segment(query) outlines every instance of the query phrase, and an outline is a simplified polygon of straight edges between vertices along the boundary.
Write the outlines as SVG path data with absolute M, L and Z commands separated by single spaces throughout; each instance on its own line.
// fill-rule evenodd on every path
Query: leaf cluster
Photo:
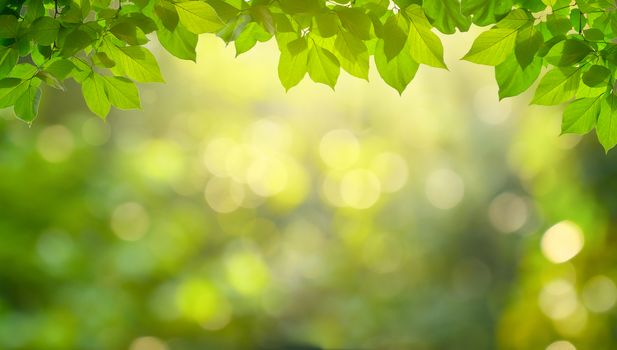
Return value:
M 163 82 L 157 61 L 146 46 L 155 37 L 166 50 L 180 59 L 196 61 L 195 49 L 199 34 L 212 33 L 234 46 L 238 55 L 250 50 L 259 42 L 275 39 L 280 51 L 278 72 L 281 83 L 287 89 L 294 87 L 307 75 L 314 81 L 334 88 L 342 69 L 353 76 L 368 80 L 369 61 L 372 56 L 381 79 L 402 94 L 421 65 L 447 69 L 443 56 L 443 46 L 437 32 L 447 34 L 469 30 L 471 24 L 487 28 L 479 36 L 463 59 L 474 63 L 493 66 L 501 98 L 519 95 L 540 79 L 532 104 L 553 105 L 570 102 L 564 113 L 562 132 L 585 133 L 595 129 L 599 139 L 607 150 L 617 145 L 617 101 L 614 90 L 617 61 L 617 18 L 615 2 L 607 0 L 421 0 L 349 0 L 345 2 L 317 0 L 5 0 L 0 0 L 0 107 L 13 107 L 17 117 L 29 123 L 35 119 L 43 85 L 62 90 L 66 79 L 72 79 L 80 84 L 87 106 L 103 119 L 113 106 L 122 109 L 140 108 L 139 93 L 134 83 Z

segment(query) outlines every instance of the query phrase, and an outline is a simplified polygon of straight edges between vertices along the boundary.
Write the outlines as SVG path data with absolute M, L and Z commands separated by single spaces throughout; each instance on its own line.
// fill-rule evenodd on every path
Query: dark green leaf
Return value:
M 590 87 L 594 87 L 599 85 L 607 80 L 611 73 L 609 69 L 603 66 L 597 65 L 593 65 L 588 71 L 584 73 L 582 79 L 585 84 Z

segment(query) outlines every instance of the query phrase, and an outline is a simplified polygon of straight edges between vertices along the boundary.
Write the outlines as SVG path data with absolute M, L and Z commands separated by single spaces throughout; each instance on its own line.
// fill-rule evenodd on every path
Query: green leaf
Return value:
M 499 18 L 507 13 L 512 9 L 513 1 L 511 0 L 461 0 L 461 6 L 463 14 L 471 16 L 473 23 L 481 26 L 485 26 L 491 24 L 496 23 Z
M 562 35 L 554 37 L 551 38 L 543 44 L 537 54 L 540 57 L 546 57 L 553 47 L 558 44 L 565 40 L 566 40 L 566 36 Z
M 604 99 L 605 93 L 592 98 L 584 98 L 576 100 L 567 106 L 563 114 L 561 130 L 562 128 L 562 134 L 569 133 L 585 134 L 593 129 L 596 125 L 601 106 Z
M 514 55 L 512 55 L 502 63 L 495 67 L 495 75 L 499 88 L 499 95 L 500 99 L 513 96 L 517 96 L 527 90 L 535 81 L 538 77 L 541 71 L 542 65 L 541 59 L 536 59 L 524 68 L 521 67 Z
M 339 24 L 339 20 L 337 15 L 332 12 L 327 12 L 316 15 L 313 20 L 315 25 L 314 29 L 318 35 L 324 38 L 328 38 L 333 36 L 337 34 L 339 30 L 338 28 Z
M 418 69 L 419 65 L 413 59 L 408 48 L 403 49 L 399 54 L 389 61 L 384 52 L 384 40 L 379 40 L 376 45 L 374 58 L 377 69 L 380 75 L 385 82 L 397 90 L 401 94 L 413 79 Z
M 15 104 L 16 100 L 23 94 L 28 87 L 27 80 L 23 80 L 18 78 L 6 78 L 1 80 L 0 81 L 0 108 L 8 107 Z
M 496 25 L 497 28 L 514 29 L 519 29 L 527 24 L 532 23 L 533 19 L 527 12 L 521 9 L 515 9 L 510 12 L 507 16 L 499 21 Z
M 336 57 L 328 50 L 318 46 L 314 46 L 309 50 L 308 59 L 308 71 L 309 75 L 313 81 L 327 85 L 334 89 L 340 73 L 340 64 Z
M 416 62 L 439 68 L 447 68 L 443 59 L 443 48 L 440 40 L 431 30 L 432 27 L 425 16 L 422 8 L 416 5 L 412 5 L 406 9 L 406 13 L 409 17 L 410 21 L 409 39 L 411 50 L 411 55 Z
M 544 41 L 542 33 L 534 26 L 529 26 L 522 29 L 518 32 L 515 49 L 515 53 L 518 63 L 524 68 L 532 63 L 541 46 L 543 45 Z
M 190 31 L 196 34 L 217 32 L 224 24 L 212 6 L 202 1 L 187 1 L 185 2 L 174 3 L 176 8 L 180 23 L 181 23 Z
M 535 93 L 532 103 L 540 105 L 556 105 L 567 101 L 574 97 L 580 81 L 580 68 L 555 68 L 547 73 L 542 79 Z
M 34 76 L 35 75 L 37 71 L 37 67 L 29 63 L 21 63 L 16 65 L 15 65 L 8 75 L 11 77 L 21 79 L 28 80 Z
M 140 46 L 117 47 L 111 43 L 107 42 L 104 46 L 104 52 L 117 64 L 110 70 L 117 75 L 123 75 L 139 82 L 164 82 L 160 72 L 159 66 L 151 52 L 145 48 Z
M 27 87 L 23 94 L 16 99 L 14 107 L 14 111 L 17 117 L 22 120 L 30 124 L 37 117 L 40 102 L 41 94 L 41 89 L 37 86 L 31 82 Z
M 552 14 L 547 16 L 546 24 L 550 32 L 555 36 L 563 35 L 572 29 L 572 25 L 570 21 L 567 17 L 556 14 Z
M 262 26 L 255 22 L 252 22 L 246 25 L 240 34 L 236 39 L 234 43 L 236 50 L 236 56 L 246 52 L 256 45 L 257 41 L 263 42 L 268 41 L 272 36 L 269 32 L 265 30 Z
M 321 0 L 279 0 L 280 5 L 284 12 L 291 14 L 310 13 L 319 11 L 321 7 Z
M 250 12 L 251 16 L 260 26 L 264 28 L 264 30 L 270 34 L 270 37 L 276 33 L 276 26 L 274 18 L 271 12 L 266 5 L 257 5 L 252 7 Z
M 133 22 L 128 20 L 124 20 L 116 23 L 110 28 L 110 32 L 119 39 L 131 45 L 141 45 L 145 44 L 149 41 L 144 32 L 144 31 Z
M 517 30 L 508 28 L 495 28 L 488 31 L 481 33 L 478 38 L 474 41 L 470 50 L 462 59 L 479 64 L 495 66 L 501 63 L 511 54 L 512 54 L 516 43 L 516 36 Z
M 14 38 L 17 36 L 18 28 L 18 21 L 16 17 L 12 15 L 0 15 L 0 39 Z
M 346 31 L 341 31 L 335 41 L 335 48 L 338 55 L 340 64 L 343 69 L 352 75 L 360 78 L 368 80 L 369 62 L 369 57 L 367 48 L 363 41 Z
M 364 13 L 364 11 L 358 8 L 351 8 L 341 7 L 337 8 L 337 12 L 343 26 L 346 29 L 362 40 L 369 40 L 371 37 L 370 33 L 371 25 L 371 21 L 369 17 Z
M 293 54 L 287 51 L 282 52 L 279 60 L 278 73 L 279 78 L 282 84 L 287 91 L 298 84 L 303 79 L 307 72 L 308 54 L 308 48 L 306 47 L 302 50 Z
M 611 73 L 609 69 L 603 66 L 597 65 L 593 65 L 588 71 L 584 73 L 582 79 L 585 84 L 590 87 L 594 87 L 599 85 L 607 80 Z
M 78 52 L 84 49 L 92 44 L 96 38 L 91 32 L 86 30 L 86 28 L 77 27 L 68 34 L 62 43 L 61 53 L 62 57 L 67 58 L 73 56 Z
M 175 7 L 170 3 L 166 1 L 160 1 L 156 3 L 154 9 L 155 13 L 158 19 L 165 29 L 169 31 L 174 31 L 179 22 L 179 18 L 178 13 Z
M 602 100 L 600 111 L 596 127 L 596 133 L 599 140 L 606 152 L 607 152 L 617 144 L 617 97 L 611 93 L 607 98 Z
M 59 80 L 64 80 L 72 72 L 75 67 L 72 62 L 66 59 L 56 59 L 43 69 L 52 75 Z
M 40 17 L 33 23 L 28 33 L 30 37 L 34 40 L 40 45 L 50 45 L 56 40 L 60 26 L 59 22 L 55 20 L 50 17 Z
M 17 51 L 9 47 L 0 47 L 0 77 L 5 77 L 13 68 L 16 65 L 19 58 Z
M 98 52 L 92 56 L 91 59 L 92 63 L 97 66 L 105 68 L 111 68 L 115 66 L 115 62 L 108 57 L 106 53 L 102 52 Z
M 176 57 L 182 59 L 196 61 L 196 47 L 198 40 L 198 36 L 195 34 L 189 31 L 181 25 L 179 25 L 172 31 L 170 31 L 166 28 L 162 28 L 157 31 L 157 36 L 162 46 L 170 53 Z
M 560 67 L 571 66 L 579 62 L 592 52 L 592 49 L 584 41 L 573 39 L 567 39 L 567 40 L 560 42 L 553 46 L 546 58 L 547 61 L 552 64 Z
M 82 93 L 89 109 L 94 113 L 103 119 L 105 119 L 110 109 L 110 104 L 105 89 L 106 83 L 102 76 L 92 72 L 82 83 Z
M 471 23 L 470 19 L 462 14 L 460 2 L 457 0 L 424 0 L 422 5 L 427 16 L 431 19 L 431 23 L 441 32 L 447 34 L 453 34 L 456 30 L 457 27 L 459 31 L 464 32 L 468 30 Z
M 139 94 L 138 90 L 134 83 L 128 79 L 121 77 L 113 77 L 103 76 L 104 89 L 110 103 L 120 109 L 141 109 Z
M 571 25 L 574 29 L 575 30 L 582 33 L 582 29 L 586 26 L 587 22 L 586 18 L 581 12 L 579 9 L 573 9 L 570 13 L 570 19 Z
M 592 28 L 584 30 L 584 35 L 587 40 L 594 41 L 602 41 L 606 38 L 605 37 L 604 33 L 600 30 L 596 28 Z
M 388 17 L 383 28 L 384 51 L 388 61 L 398 55 L 405 45 L 408 39 L 409 26 L 404 17 L 400 13 L 389 17 Z
M 46 84 L 51 87 L 65 92 L 65 88 L 61 81 L 60 81 L 55 77 L 49 73 L 45 71 L 40 71 L 36 73 L 36 77 L 41 80 Z

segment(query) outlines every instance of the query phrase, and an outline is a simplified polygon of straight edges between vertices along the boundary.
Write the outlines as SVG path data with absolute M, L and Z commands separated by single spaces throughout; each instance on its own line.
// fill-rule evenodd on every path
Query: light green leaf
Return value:
M 515 29 L 517 30 L 526 25 L 532 23 L 533 17 L 528 14 L 525 10 L 519 9 L 515 9 L 510 12 L 506 17 L 497 22 L 496 27 L 498 28 L 511 29 Z
M 57 59 L 47 65 L 44 70 L 52 75 L 59 80 L 64 80 L 68 76 L 69 76 L 75 67 L 72 62 L 67 59 Z
M 507 13 L 512 9 L 513 1 L 511 0 L 461 0 L 461 6 L 463 14 L 471 16 L 473 23 L 480 26 L 485 26 L 494 23 L 496 23 L 498 18 Z
M 396 56 L 392 59 L 388 60 L 384 52 L 384 44 L 383 40 L 379 40 L 376 45 L 374 58 L 377 69 L 380 75 L 385 82 L 397 90 L 401 94 L 413 79 L 418 69 L 419 65 L 415 62 L 411 56 L 409 48 L 405 48 Z
M 6 78 L 1 80 L 0 81 L 0 108 L 8 107 L 15 104 L 16 100 L 23 94 L 28 87 L 27 80 L 24 80 L 16 78 Z
M 611 93 L 607 98 L 602 100 L 600 111 L 596 127 L 596 132 L 598 139 L 606 151 L 607 152 L 617 144 L 617 97 Z
M 162 46 L 171 54 L 181 59 L 196 61 L 196 47 L 198 40 L 198 36 L 195 34 L 189 31 L 182 25 L 177 25 L 173 31 L 169 31 L 165 26 L 157 31 L 157 36 Z
M 196 34 L 217 32 L 224 24 L 212 6 L 202 1 L 187 1 L 183 2 L 174 3 L 176 8 L 180 23 L 181 23 L 190 31 Z
M 363 41 L 354 36 L 350 33 L 346 31 L 341 31 L 335 41 L 335 48 L 338 55 L 341 67 L 353 76 L 368 80 L 369 62 L 369 57 L 367 48 Z
M 279 61 L 278 68 L 278 73 L 279 79 L 284 87 L 287 91 L 298 84 L 303 79 L 307 72 L 308 54 L 308 48 L 305 47 L 305 49 L 294 54 L 288 51 L 282 51 Z
M 336 57 L 329 51 L 318 46 L 314 46 L 309 50 L 308 61 L 308 71 L 309 75 L 313 81 L 327 85 L 334 89 L 340 73 L 340 64 Z
M 529 65 L 523 69 L 518 62 L 515 56 L 512 55 L 502 63 L 495 67 L 495 75 L 499 88 L 499 95 L 500 99 L 518 95 L 527 90 L 535 81 L 538 77 L 541 71 L 542 65 L 541 59 L 536 59 Z
M 431 20 L 432 24 L 441 32 L 447 34 L 453 34 L 457 27 L 462 33 L 469 29 L 471 22 L 469 18 L 461 13 L 461 6 L 459 0 L 424 0 L 422 5 L 426 14 Z
M 545 105 L 556 105 L 567 101 L 573 98 L 577 90 L 580 79 L 580 68 L 555 68 L 547 73 L 542 79 L 535 93 L 532 104 Z
M 107 41 L 103 48 L 104 52 L 117 64 L 110 69 L 116 75 L 123 75 L 139 82 L 163 82 L 163 81 L 157 61 L 150 51 L 143 47 L 139 46 L 118 47 Z
M 37 71 L 37 67 L 29 63 L 20 63 L 16 65 L 15 65 L 8 75 L 10 77 L 22 79 L 27 80 L 34 76 L 35 75 Z
M 31 82 L 27 87 L 24 93 L 15 101 L 14 110 L 17 117 L 21 120 L 26 122 L 30 124 L 36 117 L 38 113 L 39 106 L 41 95 L 41 89 L 33 83 Z
M 255 22 L 252 22 L 246 25 L 240 34 L 235 40 L 234 44 L 236 49 L 236 56 L 246 52 L 256 45 L 257 42 L 264 42 L 269 40 L 272 36 L 269 32 L 265 30 L 262 26 Z
M 89 109 L 103 119 L 105 119 L 110 109 L 110 104 L 105 89 L 105 80 L 99 75 L 95 73 L 91 73 L 82 83 L 82 93 Z
M 471 49 L 462 59 L 479 64 L 495 66 L 501 63 L 511 54 L 512 54 L 516 43 L 516 36 L 517 30 L 508 28 L 494 28 L 479 35 L 479 36 L 474 42 Z
M 45 71 L 41 71 L 37 72 L 36 77 L 41 80 L 46 84 L 51 87 L 65 92 L 65 88 L 61 81 L 59 81 L 56 77 L 49 73 Z
M 432 27 L 425 16 L 422 8 L 416 5 L 411 5 L 406 9 L 406 13 L 409 17 L 410 21 L 409 39 L 412 57 L 416 62 L 440 68 L 447 68 L 443 59 L 443 47 L 440 40 L 431 30 Z
M 596 125 L 601 106 L 604 100 L 605 94 L 601 94 L 592 98 L 584 98 L 576 100 L 567 106 L 563 114 L 562 125 L 562 133 L 571 133 L 584 134 L 592 130 Z
M 19 58 L 17 51 L 9 47 L 0 47 L 0 77 L 5 77 L 13 68 L 16 65 Z
M 134 83 L 128 79 L 121 77 L 113 77 L 103 76 L 104 89 L 110 103 L 120 109 L 141 109 L 139 94 L 138 90 Z

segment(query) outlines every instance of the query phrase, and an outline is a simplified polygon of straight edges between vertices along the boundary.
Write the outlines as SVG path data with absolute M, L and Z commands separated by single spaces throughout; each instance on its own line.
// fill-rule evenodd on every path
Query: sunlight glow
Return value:
M 540 308 L 545 315 L 555 320 L 566 319 L 577 311 L 578 303 L 576 292 L 573 286 L 569 281 L 562 279 L 558 279 L 552 281 L 545 285 L 540 294 L 538 301 Z
M 450 209 L 458 205 L 462 201 L 464 194 L 464 184 L 462 178 L 452 170 L 443 168 L 433 171 L 428 177 L 425 188 L 426 195 L 430 203 L 437 208 L 442 209 Z
M 168 348 L 166 344 L 161 340 L 155 337 L 147 336 L 141 337 L 135 339 L 130 345 L 129 350 L 167 350 Z
M 582 249 L 584 245 L 584 236 L 579 226 L 570 221 L 562 221 L 549 228 L 544 234 L 541 241 L 541 246 L 542 252 L 547 259 L 554 263 L 563 263 L 575 257 Z
M 114 209 L 111 219 L 111 225 L 113 232 L 120 238 L 129 241 L 136 241 L 142 238 L 146 234 L 150 224 L 149 216 L 143 206 L 135 202 L 129 202 L 120 205 Z
M 330 167 L 334 169 L 345 169 L 353 165 L 358 159 L 360 155 L 360 145 L 355 135 L 351 131 L 343 129 L 338 130 L 332 130 L 322 137 L 319 148 L 319 150 L 322 160 Z
M 582 293 L 582 300 L 585 306 L 592 312 L 600 313 L 608 311 L 614 307 L 617 301 L 617 287 L 611 278 L 601 275 L 593 277 L 585 283 Z
M 47 161 L 53 163 L 61 162 L 67 159 L 73 151 L 75 147 L 74 143 L 74 138 L 70 130 L 61 125 L 54 125 L 46 128 L 39 134 L 36 145 L 38 153 Z
M 528 214 L 529 210 L 525 200 L 516 194 L 508 193 L 502 193 L 495 198 L 490 204 L 488 212 L 491 224 L 498 230 L 503 233 L 512 233 L 522 228 L 528 220 Z
M 208 182 L 204 193 L 206 201 L 213 210 L 220 213 L 230 213 L 238 209 L 245 199 L 245 191 L 244 186 L 229 178 L 212 177 Z
M 373 172 L 363 169 L 356 169 L 345 174 L 341 181 L 340 190 L 341 198 L 346 205 L 355 209 L 365 209 L 369 208 L 375 204 L 379 198 L 381 191 L 381 186 L 378 178 Z
M 564 340 L 560 340 L 552 343 L 545 349 L 548 350 L 576 350 L 576 348 L 573 344 L 569 342 Z

